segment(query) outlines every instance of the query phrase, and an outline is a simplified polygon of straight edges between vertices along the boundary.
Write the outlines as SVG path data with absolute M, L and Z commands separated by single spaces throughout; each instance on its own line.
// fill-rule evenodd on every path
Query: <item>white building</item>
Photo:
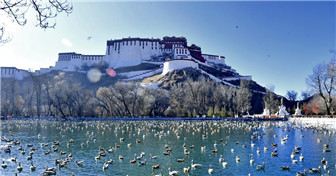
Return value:
M 113 68 L 129 66 L 134 66 L 139 64 L 143 61 L 147 61 L 153 59 L 153 58 L 162 56 L 164 54 L 172 54 L 172 59 L 192 59 L 200 61 L 205 63 L 209 58 L 209 62 L 216 63 L 220 63 L 225 64 L 225 57 L 221 56 L 209 55 L 204 55 L 204 58 L 201 51 L 201 48 L 193 44 L 190 46 L 187 45 L 187 39 L 183 37 L 176 37 L 165 37 L 161 40 L 162 39 L 136 38 L 127 38 L 112 40 L 108 40 L 106 50 L 104 61 L 109 64 L 109 66 Z
M 99 65 L 106 63 L 112 68 L 132 66 L 138 65 L 145 61 L 158 60 L 154 59 L 170 55 L 169 59 L 188 59 L 215 64 L 225 64 L 225 57 L 216 55 L 202 54 L 201 48 L 193 44 L 189 46 L 187 44 L 187 39 L 183 37 L 176 37 L 163 37 L 163 39 L 143 38 L 126 38 L 111 40 L 107 40 L 105 55 L 84 55 L 73 52 L 67 53 L 59 53 L 58 60 L 55 66 L 55 70 L 70 71 L 75 71 L 81 68 L 85 65 L 90 66 Z
M 69 52 L 71 53 L 59 53 L 58 57 L 58 61 L 57 61 L 54 69 L 56 70 L 69 71 L 76 71 L 86 65 L 86 66 L 90 66 L 99 65 L 103 64 L 104 59 L 104 55 L 84 55 L 73 52 Z
M 25 70 L 19 69 L 18 69 L 15 67 L 0 67 L 1 73 L 1 78 L 13 78 L 17 80 L 22 80 L 26 77 L 29 76 L 29 72 Z
M 202 54 L 203 58 L 205 59 L 207 63 L 217 64 L 221 64 L 225 65 L 225 57 L 223 56 L 214 55 L 206 54 Z

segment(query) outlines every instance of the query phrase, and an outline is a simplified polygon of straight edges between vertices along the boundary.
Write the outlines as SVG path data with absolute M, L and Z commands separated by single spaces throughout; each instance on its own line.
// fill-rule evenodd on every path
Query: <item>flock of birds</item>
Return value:
M 309 127 L 293 125 L 286 122 L 239 122 L 217 121 L 97 121 L 66 122 L 60 121 L 49 121 L 45 122 L 35 121 L 28 123 L 24 121 L 19 122 L 14 120 L 2 125 L 1 148 L 2 167 L 3 171 L 15 165 L 10 163 L 16 163 L 15 175 L 30 170 L 30 174 L 40 174 L 35 171 L 43 169 L 41 175 L 51 175 L 62 174 L 61 168 L 71 168 L 73 175 L 77 174 L 74 164 L 85 172 L 85 166 L 95 162 L 99 165 L 102 171 L 108 173 L 109 168 L 117 161 L 143 167 L 150 165 L 152 176 L 167 175 L 177 175 L 195 173 L 199 170 L 207 169 L 208 174 L 220 174 L 220 171 L 214 169 L 213 165 L 217 163 L 197 163 L 194 159 L 200 160 L 198 155 L 216 157 L 223 170 L 233 165 L 232 158 L 237 163 L 242 162 L 239 155 L 244 148 L 250 148 L 248 159 L 251 167 L 258 171 L 265 171 L 269 161 L 265 159 L 256 164 L 256 155 L 269 154 L 274 158 L 284 154 L 278 152 L 278 147 L 285 146 L 290 137 L 288 131 L 295 130 L 306 131 Z M 304 176 L 311 172 L 330 176 L 330 168 L 326 157 L 321 156 L 321 165 L 314 168 L 309 168 L 296 172 L 296 176 Z M 288 159 L 294 164 L 305 161 L 301 146 L 295 145 Z M 30 143 L 26 140 L 20 141 L 20 135 L 26 130 L 31 130 L 37 133 L 33 141 L 45 141 L 37 143 Z M 321 143 L 324 155 L 335 155 L 329 144 L 323 143 L 321 139 L 317 139 L 316 143 Z M 314 133 L 322 133 L 326 135 L 335 136 L 335 131 L 316 127 L 310 130 Z M 258 142 L 267 134 L 271 134 L 275 142 L 261 146 Z M 241 132 L 245 136 L 251 136 L 248 141 L 239 141 L 230 135 Z M 87 157 L 83 159 L 82 153 L 76 151 L 74 155 L 70 152 L 79 150 L 85 152 L 94 151 L 98 154 L 91 158 Z M 169 162 L 181 163 L 183 169 L 173 169 Z M 280 128 L 286 134 L 278 137 L 274 132 L 276 128 Z M 279 170 L 291 170 L 291 165 L 278 166 Z M 154 141 L 160 142 L 153 144 L 146 143 L 148 137 L 154 137 Z M 158 150 L 145 151 L 147 146 L 151 146 L 147 148 L 159 148 L 161 152 L 153 153 Z M 230 155 L 223 153 L 223 149 L 231 146 Z M 178 147 L 172 137 L 184 143 Z M 39 156 L 35 159 L 40 163 L 38 167 L 34 165 L 36 152 Z M 133 153 L 131 149 L 138 147 L 139 154 Z M 29 169 L 23 166 L 23 162 L 31 164 Z M 53 131 L 54 138 L 48 136 L 49 130 Z M 199 143 L 192 144 L 192 138 L 198 139 Z M 220 134 L 226 134 L 218 139 L 214 139 Z M 113 145 L 105 141 L 113 141 Z M 170 160 L 165 160 L 165 157 L 170 157 Z M 186 133 L 192 137 L 186 137 Z M 305 138 L 302 134 L 299 138 Z M 75 136 L 81 136 L 78 140 Z M 114 153 L 115 159 L 111 159 Z M 127 170 L 122 173 L 128 174 Z M 94 169 L 100 170 L 98 166 Z M 160 144 L 162 146 L 154 146 Z

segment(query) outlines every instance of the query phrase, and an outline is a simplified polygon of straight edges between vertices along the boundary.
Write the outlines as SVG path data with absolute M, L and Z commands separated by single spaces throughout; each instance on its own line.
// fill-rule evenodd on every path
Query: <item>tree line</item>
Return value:
M 101 87 L 95 91 L 85 88 L 73 78 L 69 77 L 63 71 L 55 75 L 49 74 L 37 76 L 33 74 L 27 79 L 23 81 L 19 81 L 12 79 L 7 79 L 2 81 L 1 94 L 1 116 L 37 116 L 70 117 L 150 117 L 155 116 L 168 117 L 192 117 L 205 115 L 209 116 L 224 117 L 246 114 L 250 112 L 253 104 L 252 99 L 253 92 L 248 88 L 249 81 L 242 80 L 240 84 L 240 88 L 236 88 L 224 85 L 202 75 L 196 80 L 189 78 L 182 82 L 175 83 L 169 88 L 159 88 L 155 89 L 142 87 L 140 82 L 127 82 L 119 81 L 112 85 L 105 87 Z M 279 104 L 278 99 L 272 91 L 268 91 L 263 97 L 264 104 L 269 107 L 274 114 Z

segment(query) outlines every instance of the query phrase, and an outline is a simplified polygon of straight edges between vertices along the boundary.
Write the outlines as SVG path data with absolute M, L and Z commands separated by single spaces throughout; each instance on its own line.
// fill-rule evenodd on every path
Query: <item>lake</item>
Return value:
M 42 120 L 1 120 L 1 158 L 7 164 L 7 168 L 0 168 L 1 175 L 13 175 L 17 173 L 21 175 L 41 175 L 47 166 L 56 168 L 57 175 L 149 175 L 156 174 L 169 175 L 168 168 L 180 172 L 180 175 L 209 175 L 208 170 L 210 164 L 213 169 L 212 175 L 293 175 L 305 169 L 322 167 L 321 171 L 324 175 L 329 170 L 330 175 L 336 175 L 335 165 L 336 159 L 336 142 L 335 131 L 320 130 L 295 126 L 287 122 L 266 121 L 257 122 L 210 120 L 212 121 L 189 120 L 125 121 L 119 120 L 64 121 Z M 191 160 L 203 166 L 192 170 L 188 173 L 184 173 L 183 169 L 191 166 Z M 61 159 L 65 161 L 67 157 L 68 162 L 63 168 L 54 162 Z M 106 160 L 114 160 L 107 169 L 103 170 L 103 166 Z M 300 146 L 301 150 L 297 149 L 298 154 L 292 159 L 291 154 L 296 146 Z M 324 157 L 328 163 L 329 169 L 325 169 L 321 161 Z M 26 159 L 33 148 L 35 149 L 31 160 Z M 227 164 L 226 168 L 218 159 L 222 156 Z M 265 169 L 257 170 L 257 165 L 261 165 L 265 162 Z M 100 152 L 107 154 L 99 159 L 95 159 Z M 8 145 L 12 145 L 10 154 L 5 152 Z M 23 168 L 20 173 L 17 169 L 19 161 Z M 140 158 L 134 163 L 129 163 L 135 156 Z M 83 161 L 83 166 L 78 166 L 74 161 Z M 289 166 L 291 170 L 282 170 L 281 166 Z M 35 167 L 35 171 L 30 170 L 32 160 Z M 271 156 L 276 148 L 278 156 Z M 152 169 L 153 165 L 160 165 L 158 169 Z M 301 162 L 299 157 L 302 153 L 304 158 Z M 250 164 L 252 154 L 255 162 Z M 177 159 L 184 159 L 184 162 L 177 162 Z M 236 163 L 236 157 L 240 157 L 240 161 Z M 54 141 L 59 141 L 59 145 L 55 145 Z M 11 161 L 11 158 L 16 158 L 16 162 Z M 123 155 L 123 159 L 119 159 L 119 155 Z M 147 163 L 140 166 L 139 162 Z M 322 150 L 328 148 L 329 152 Z M 322 146 L 328 144 L 327 148 Z M 260 148 L 260 153 L 256 152 Z M 292 162 L 297 159 L 297 163 Z M 72 157 L 67 156 L 71 153 Z M 25 153 L 21 154 L 23 149 Z M 57 147 L 58 151 L 54 151 Z M 171 150 L 170 154 L 167 150 Z

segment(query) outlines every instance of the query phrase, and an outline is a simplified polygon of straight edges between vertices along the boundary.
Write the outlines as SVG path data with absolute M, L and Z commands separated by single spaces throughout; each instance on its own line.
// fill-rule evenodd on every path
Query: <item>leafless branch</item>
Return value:
M 49 1 L 43 0 L 0 0 L 0 16 L 6 16 L 10 19 L 15 23 L 19 25 L 24 26 L 27 22 L 25 15 L 28 10 L 32 7 L 36 15 L 36 19 L 37 23 L 36 25 L 44 29 L 50 28 L 54 28 L 56 24 L 56 18 L 59 13 L 64 13 L 68 14 L 72 13 L 73 8 L 71 3 L 68 2 L 68 0 L 47 0 Z M 0 43 L 6 43 L 11 39 L 4 37 L 5 33 L 4 34 L 5 28 L 0 26 Z

